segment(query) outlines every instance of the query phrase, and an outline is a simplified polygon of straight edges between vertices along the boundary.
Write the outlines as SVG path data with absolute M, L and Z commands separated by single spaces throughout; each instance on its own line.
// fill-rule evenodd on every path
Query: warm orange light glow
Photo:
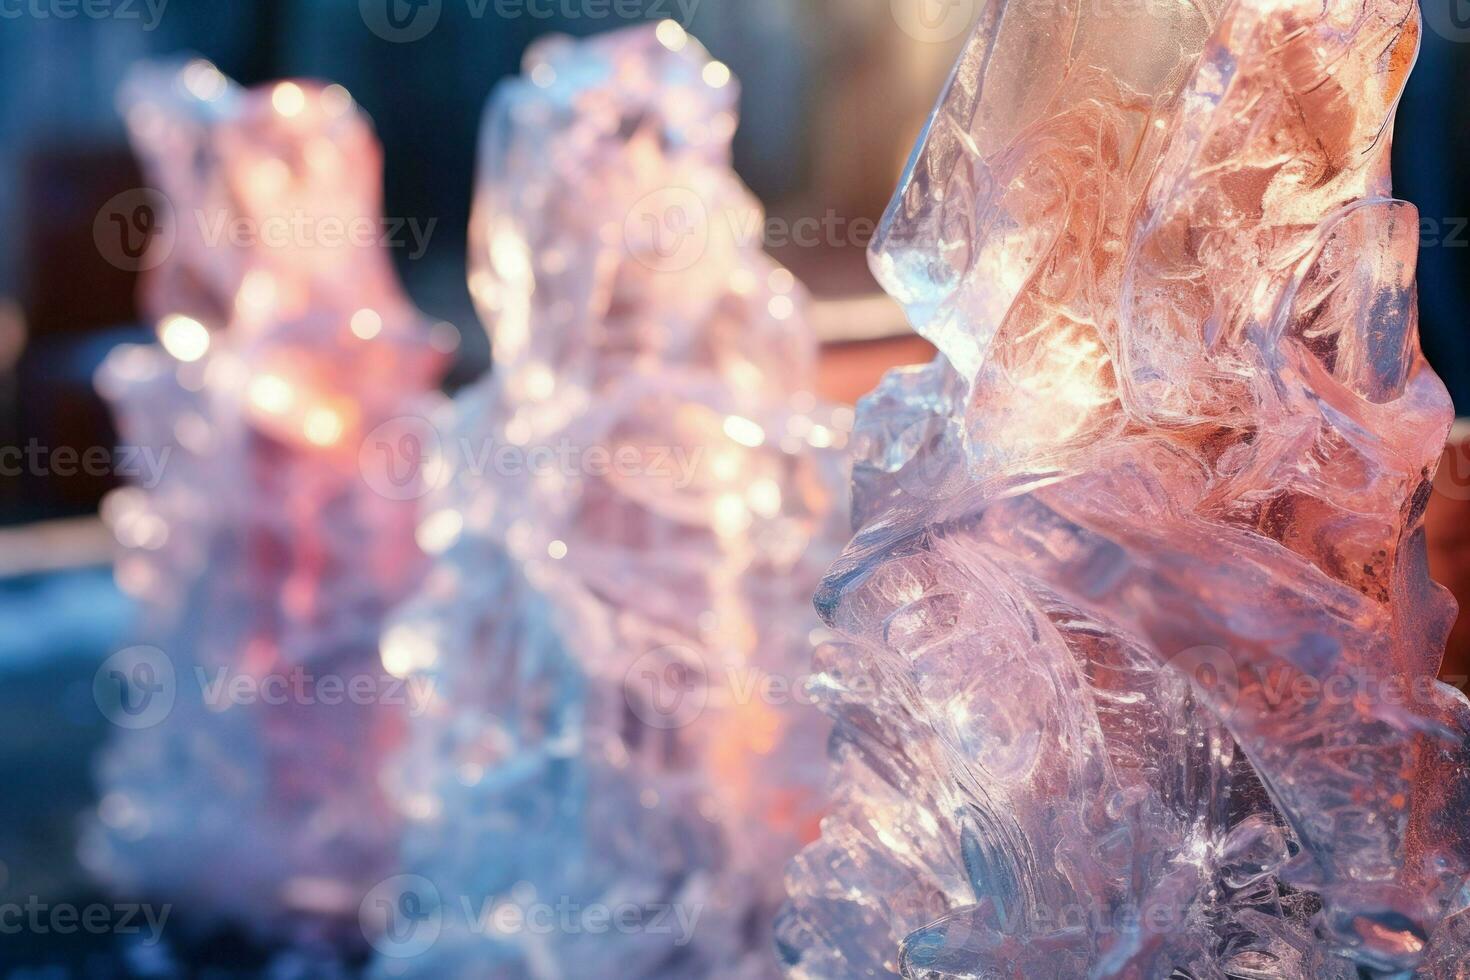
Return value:
M 303 420 L 302 433 L 310 443 L 322 447 L 327 447 L 336 444 L 345 431 L 345 424 L 338 413 L 328 408 L 317 407 L 308 411 Z
M 306 108 L 306 95 L 300 86 L 292 82 L 284 82 L 277 85 L 272 91 L 272 105 L 277 112 L 284 117 L 290 118 L 298 115 Z
M 181 362 L 190 363 L 198 361 L 208 352 L 211 341 L 208 329 L 196 319 L 180 315 L 173 315 L 163 318 L 158 327 L 158 336 L 163 347 L 172 356 Z

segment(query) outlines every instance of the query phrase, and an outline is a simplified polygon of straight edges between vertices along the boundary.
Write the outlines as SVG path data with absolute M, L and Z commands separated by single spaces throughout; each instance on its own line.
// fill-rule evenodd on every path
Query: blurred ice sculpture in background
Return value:
M 268 933 L 315 936 L 336 916 L 357 942 L 359 897 L 382 873 L 395 845 L 394 813 L 379 784 L 382 758 L 400 743 L 412 698 L 377 660 L 383 615 L 419 583 L 424 567 L 412 494 L 379 493 L 358 460 L 365 433 L 431 399 L 447 343 L 403 295 L 380 239 L 380 151 L 368 121 L 342 87 L 289 82 L 243 93 L 206 62 L 141 68 L 124 89 L 123 112 L 157 193 L 150 204 L 158 224 L 143 303 L 156 322 L 161 345 L 122 347 L 106 360 L 97 380 L 126 442 L 155 450 L 164 464 L 160 482 L 118 490 L 103 505 L 120 544 L 117 579 L 141 603 L 143 647 L 120 653 L 97 674 L 98 700 L 121 727 L 100 763 L 101 809 L 83 844 L 84 861 L 121 893 L 177 903 L 182 921 L 227 918 Z
M 1466 975 L 1470 710 L 1461 694 L 1435 680 L 1454 604 L 1427 576 L 1421 518 L 1452 414 L 1447 395 L 1418 352 L 1414 284 L 1417 214 L 1390 196 L 1391 115 L 1416 53 L 1419 18 L 1413 0 L 1239 0 L 1229 5 L 1179 1 L 1104 10 L 1088 3 L 987 5 L 871 250 L 876 274 L 943 354 L 929 366 L 893 371 L 858 412 L 855 540 L 820 588 L 818 606 L 840 638 L 818 651 L 822 701 L 836 721 L 837 797 L 820 839 L 793 864 L 778 937 L 791 977 L 1349 978 Z
M 406 869 L 363 914 L 381 952 L 376 975 L 455 978 L 753 978 L 777 975 L 770 925 L 781 898 L 779 867 L 816 833 L 827 723 L 802 690 L 815 620 L 809 594 L 846 536 L 842 444 L 852 420 L 812 396 L 814 353 L 801 285 L 762 252 L 760 208 L 730 168 L 737 88 L 729 73 L 675 23 L 582 40 L 546 39 L 528 52 L 524 76 L 502 84 L 487 113 L 472 234 L 471 290 L 493 335 L 496 369 L 489 380 L 460 399 L 452 431 L 444 433 L 446 487 L 427 514 L 420 539 L 441 554 L 423 590 L 386 631 L 382 655 L 392 671 L 431 680 L 437 700 L 415 729 L 396 780 L 408 816 Z

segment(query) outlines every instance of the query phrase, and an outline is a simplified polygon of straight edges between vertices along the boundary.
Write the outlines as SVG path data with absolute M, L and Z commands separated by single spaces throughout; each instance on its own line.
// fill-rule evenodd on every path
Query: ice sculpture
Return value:
M 471 246 L 471 289 L 492 332 L 496 365 L 491 379 L 459 399 L 454 426 L 439 439 L 449 482 L 424 519 L 427 542 L 443 552 L 424 589 L 386 631 L 383 654 L 392 670 L 431 679 L 437 702 L 415 729 L 397 781 L 410 818 L 405 878 L 386 883 L 364 920 L 381 952 L 376 975 L 469 978 L 752 978 L 778 975 L 769 926 L 782 898 L 779 869 L 817 830 L 827 722 L 795 686 L 810 668 L 811 592 L 845 537 L 842 411 L 820 407 L 809 392 L 815 355 L 799 284 L 760 250 L 758 206 L 729 168 L 736 88 L 727 71 L 672 22 L 583 40 L 547 39 L 527 53 L 524 76 L 502 84 L 487 111 Z
M 381 761 L 401 740 L 413 698 L 378 662 L 378 636 L 383 616 L 419 583 L 426 562 L 414 539 L 419 516 L 408 495 L 380 495 L 359 466 L 363 434 L 429 400 L 444 356 L 433 347 L 431 326 L 403 295 L 380 239 L 380 152 L 367 120 L 343 88 L 291 82 L 242 93 L 206 62 L 142 68 L 124 89 L 123 107 L 135 141 L 176 228 L 153 243 L 170 249 L 144 283 L 144 306 L 156 317 L 161 346 L 127 346 L 110 355 L 97 379 L 129 443 L 153 448 L 164 465 L 157 486 L 119 489 L 103 507 L 121 545 L 116 577 L 142 608 L 142 650 L 127 651 L 98 673 L 99 704 L 132 704 L 100 765 L 101 809 L 83 845 L 84 860 L 121 893 L 170 901 L 195 925 L 227 919 L 272 935 L 356 937 L 358 900 L 383 872 L 396 847 L 395 812 L 380 788 Z
M 817 605 L 839 637 L 816 655 L 825 708 L 836 720 L 837 798 L 822 835 L 791 867 L 778 941 L 791 977 L 1251 977 L 1464 976 L 1466 930 L 1437 924 L 1466 907 L 1470 712 L 1461 694 L 1434 681 L 1454 603 L 1427 576 L 1421 519 L 1452 412 L 1445 392 L 1418 352 L 1415 317 L 1416 211 L 1390 197 L 1390 119 L 1418 46 L 1418 10 L 1409 0 L 1240 0 L 1129 5 L 988 3 L 870 251 L 876 275 L 943 354 L 931 365 L 893 371 L 861 407 L 855 440 L 856 540 L 824 580 Z

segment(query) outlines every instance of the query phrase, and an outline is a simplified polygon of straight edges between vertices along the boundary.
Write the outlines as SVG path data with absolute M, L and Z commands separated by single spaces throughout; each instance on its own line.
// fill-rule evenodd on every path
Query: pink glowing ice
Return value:
M 987 5 L 871 251 L 876 274 L 943 354 L 931 366 L 894 371 L 860 410 L 856 482 L 859 535 L 819 592 L 819 607 L 841 638 L 818 653 L 828 712 L 837 719 L 838 800 L 817 842 L 791 868 L 780 942 L 792 977 L 1258 977 L 1459 976 L 1465 935 L 1443 921 L 1467 906 L 1470 705 L 1435 679 L 1454 604 L 1427 576 L 1421 518 L 1452 411 L 1442 386 L 1420 357 L 1415 330 L 1416 213 L 1389 195 L 1390 118 L 1418 46 L 1418 11 L 1410 0 L 1242 0 L 1236 3 Z
M 427 910 L 435 929 L 418 936 L 405 921 L 385 921 L 376 975 L 493 978 L 763 978 L 777 975 L 769 925 L 781 899 L 779 867 L 816 831 L 826 726 L 801 693 L 815 620 L 808 598 L 844 531 L 837 413 L 811 396 L 814 348 L 801 287 L 741 232 L 761 225 L 758 206 L 730 169 L 736 86 L 692 38 L 668 24 L 581 41 L 548 40 L 530 50 L 524 75 L 498 90 L 485 121 L 469 280 L 495 344 L 494 375 L 460 400 L 452 430 L 443 436 L 451 477 L 424 525 L 444 553 L 421 594 L 385 634 L 384 659 L 432 682 L 438 698 L 415 732 L 398 780 L 411 826 L 405 878 L 385 895 L 388 916 L 405 906 Z
M 413 504 L 375 491 L 358 460 L 364 434 L 430 396 L 443 357 L 429 345 L 429 325 L 404 297 L 378 237 L 358 226 L 378 223 L 380 152 L 367 120 L 341 87 L 290 82 L 242 93 L 206 63 L 142 69 L 127 87 L 123 105 L 131 131 L 176 227 L 154 245 L 170 249 L 144 283 L 145 306 L 156 319 L 162 346 L 124 347 L 109 357 L 97 380 L 128 443 L 153 448 L 166 463 L 157 485 L 128 487 L 109 497 L 104 510 L 120 541 L 117 578 L 141 602 L 143 650 L 118 677 L 160 684 L 155 715 L 124 720 L 101 765 L 102 811 L 83 851 L 89 863 L 120 891 L 179 903 L 193 922 L 230 917 L 252 929 L 308 936 L 339 913 L 355 937 L 357 899 L 382 873 L 396 841 L 393 810 L 379 788 L 378 767 L 399 742 L 410 708 L 378 662 L 378 631 L 384 614 L 420 579 Z

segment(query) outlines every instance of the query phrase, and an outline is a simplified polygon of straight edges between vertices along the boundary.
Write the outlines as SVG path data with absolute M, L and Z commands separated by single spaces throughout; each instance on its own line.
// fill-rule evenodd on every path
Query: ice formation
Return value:
M 1466 976 L 1470 709 L 1461 694 L 1434 681 L 1455 606 L 1426 574 L 1422 516 L 1452 413 L 1445 391 L 1418 352 L 1415 302 L 1416 210 L 1390 196 L 1391 115 L 1417 52 L 1419 15 L 1411 0 L 1274 0 L 1038 5 L 987 3 L 870 252 L 876 274 L 942 354 L 932 365 L 895 370 L 861 406 L 855 438 L 855 540 L 819 589 L 818 607 L 839 638 L 817 652 L 824 707 L 835 719 L 836 799 L 820 838 L 792 864 L 778 938 L 792 978 L 919 977 L 1337 978 Z
M 486 114 L 471 250 L 471 290 L 494 337 L 494 375 L 462 398 L 441 443 L 447 480 L 424 522 L 440 557 L 422 593 L 386 631 L 384 663 L 432 682 L 437 702 L 415 728 L 397 783 L 410 818 L 404 878 L 389 884 L 364 919 L 381 952 L 375 975 L 460 978 L 749 978 L 778 976 L 770 925 L 782 898 L 779 868 L 816 834 L 827 722 L 795 688 L 807 673 L 816 618 L 808 597 L 845 538 L 844 469 L 836 450 L 851 422 L 810 395 L 814 352 L 801 286 L 759 249 L 760 209 L 729 166 L 737 92 L 728 72 L 672 22 L 586 40 L 548 39 L 528 52 L 524 76 L 502 84 Z
M 100 762 L 101 808 L 83 846 L 84 860 L 121 893 L 177 903 L 180 919 L 199 924 L 227 919 L 266 933 L 315 938 L 335 931 L 361 942 L 356 925 L 358 897 L 380 877 L 396 843 L 395 812 L 379 785 L 382 760 L 399 744 L 411 704 L 377 659 L 382 618 L 420 582 L 425 559 L 415 542 L 417 512 L 407 494 L 379 493 L 359 461 L 365 433 L 429 400 L 444 357 L 433 347 L 431 324 L 405 299 L 380 240 L 380 152 L 368 121 L 341 87 L 287 82 L 245 93 L 203 61 L 141 68 L 125 87 L 122 102 L 129 129 L 174 227 L 153 242 L 164 251 L 143 284 L 143 305 L 156 322 L 161 345 L 122 347 L 108 358 L 97 378 L 126 442 L 151 449 L 163 465 L 157 484 L 119 489 L 103 507 L 121 545 L 116 577 L 140 601 L 144 649 L 126 651 L 98 673 L 99 698 L 122 726 Z

